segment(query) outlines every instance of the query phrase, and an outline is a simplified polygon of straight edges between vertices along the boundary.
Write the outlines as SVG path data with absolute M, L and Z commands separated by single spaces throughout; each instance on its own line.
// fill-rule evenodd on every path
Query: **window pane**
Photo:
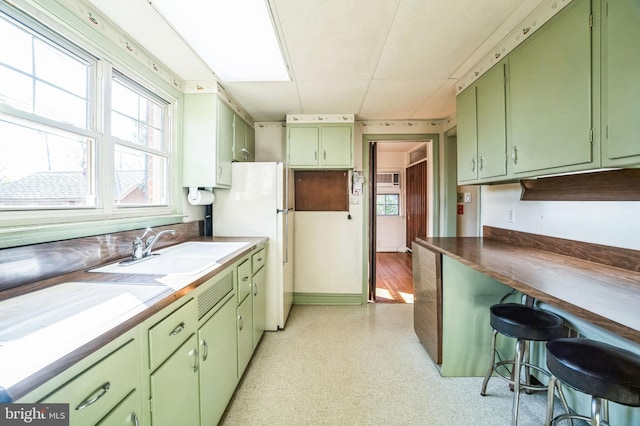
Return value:
M 87 102 L 86 100 L 73 95 L 44 83 L 38 81 L 36 84 L 36 104 L 35 113 L 39 115 L 59 121 L 64 122 L 83 128 L 87 128 Z
M 88 70 L 87 65 L 71 56 L 67 53 L 55 48 L 37 39 L 34 41 L 36 74 L 38 78 L 83 98 L 87 98 L 88 78 Z
M 0 196 L 0 208 L 32 207 L 95 206 L 95 200 L 90 170 L 90 148 L 93 141 L 77 135 L 50 131 L 22 126 L 11 122 L 0 120 Z
M 30 74 L 32 73 L 32 36 L 8 21 L 0 17 L 0 40 L 3 40 L 0 44 L 0 62 L 24 72 Z
M 20 73 L 0 65 L 0 102 L 5 103 L 17 109 L 28 112 L 33 112 L 33 79 Z
M 151 96 L 147 97 L 137 91 L 114 79 L 112 86 L 112 135 L 124 141 L 132 142 L 145 147 L 160 150 L 165 150 L 163 138 L 163 119 L 165 107 L 160 105 L 152 100 Z
M 399 194 L 378 194 L 376 197 L 376 207 L 377 215 L 384 216 L 399 215 Z
M 167 185 L 167 162 L 165 158 L 117 145 L 115 149 L 115 170 L 114 197 L 117 205 L 167 205 L 166 191 Z
M 383 205 L 377 205 L 376 209 L 377 213 L 377 215 L 384 215 L 385 213 L 385 206 Z
M 378 194 L 376 197 L 376 204 L 384 204 L 385 202 L 385 195 L 383 194 Z

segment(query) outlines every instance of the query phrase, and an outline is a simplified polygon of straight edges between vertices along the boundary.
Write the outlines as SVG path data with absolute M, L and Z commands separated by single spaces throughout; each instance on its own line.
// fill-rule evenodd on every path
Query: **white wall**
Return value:
M 481 220 L 484 225 L 586 242 L 640 250 L 640 202 L 558 202 L 520 201 L 520 184 L 482 186 L 481 193 Z M 515 214 L 515 222 L 509 222 L 509 209 L 513 209 Z
M 345 212 L 296 212 L 295 235 L 294 292 L 301 293 L 362 294 L 368 249 L 364 244 L 365 225 L 364 220 L 364 200 L 362 196 L 358 201 L 350 203 L 350 213 L 353 219 L 347 220 Z M 388 121 L 386 122 L 356 122 L 354 134 L 354 162 L 356 170 L 363 170 L 363 134 L 443 134 L 443 126 L 441 122 L 409 121 Z M 282 127 L 282 123 L 256 123 L 256 161 L 284 161 L 286 157 L 286 128 Z M 368 176 L 365 175 L 365 187 L 368 183 Z
M 378 216 L 376 220 L 377 225 L 376 228 L 376 251 L 381 252 L 402 252 L 406 251 L 406 231 L 405 198 L 405 153 L 401 152 L 379 152 L 377 157 L 378 161 L 377 166 L 377 172 L 401 172 L 400 187 L 377 187 L 378 194 L 385 194 L 400 193 L 400 216 Z
M 463 214 L 456 213 L 456 237 L 475 237 L 481 235 L 481 230 L 479 225 L 480 221 L 480 187 L 476 185 L 467 185 L 465 186 L 459 186 L 457 189 L 458 193 L 469 194 L 471 198 L 471 202 L 457 202 L 457 205 L 463 207 Z

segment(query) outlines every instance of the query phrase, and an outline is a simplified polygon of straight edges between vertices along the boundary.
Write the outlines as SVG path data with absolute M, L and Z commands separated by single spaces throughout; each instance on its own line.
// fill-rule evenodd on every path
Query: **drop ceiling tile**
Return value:
M 450 77 L 460 66 L 500 25 L 520 4 L 523 0 L 452 0 L 442 1 L 402 0 L 382 55 L 375 75 L 375 79 L 405 79 L 410 80 L 430 78 L 439 79 Z
M 399 0 L 356 0 L 322 1 L 275 0 L 277 17 L 284 39 L 293 74 L 298 81 L 345 80 L 361 80 L 371 78 L 374 72 L 380 52 Z
M 412 119 L 444 119 L 455 114 L 456 108 L 456 94 L 455 85 L 457 81 L 456 79 L 451 79 L 447 80 L 444 80 L 440 86 L 434 91 L 430 97 L 426 98 L 425 102 L 409 117 Z
M 302 101 L 303 113 L 349 113 L 353 114 L 357 113 L 366 94 L 369 82 L 365 80 L 358 81 L 315 82 L 299 82 L 298 85 L 300 96 Z
M 385 81 L 374 80 L 371 84 L 363 106 L 359 114 L 359 119 L 404 119 L 412 116 L 413 112 L 423 104 L 424 100 L 432 95 L 438 88 L 442 84 L 442 80 L 429 80 L 409 81 L 407 80 Z
M 287 114 L 296 113 L 300 113 L 301 109 L 298 95 L 295 83 L 291 82 L 274 82 L 270 83 L 225 83 L 224 86 L 229 93 L 252 117 L 256 121 L 284 121 Z
M 90 4 L 94 6 L 100 13 L 106 16 L 132 38 L 135 43 L 141 46 L 162 63 L 184 80 L 207 80 L 213 78 L 213 73 L 203 61 L 192 51 L 190 47 L 165 21 L 146 0 L 89 0 Z

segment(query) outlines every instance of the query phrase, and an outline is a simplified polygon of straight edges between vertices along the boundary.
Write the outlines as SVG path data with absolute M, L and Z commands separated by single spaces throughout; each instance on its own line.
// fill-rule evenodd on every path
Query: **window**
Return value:
M 96 203 L 93 170 L 96 139 L 90 131 L 89 106 L 93 100 L 90 96 L 92 61 L 89 55 L 64 43 L 56 44 L 5 16 L 0 13 L 0 39 L 11 41 L 0 46 L 0 111 L 6 111 L 0 117 L 0 208 L 5 209 L 21 209 L 79 207 L 94 207 Z
M 376 199 L 376 208 L 378 216 L 399 216 L 399 194 L 377 194 Z
M 134 80 L 127 69 L 117 70 L 110 60 L 90 53 L 93 49 L 89 43 L 79 46 L 0 1 L 0 39 L 7 41 L 0 44 L 0 224 L 43 224 L 86 219 L 101 220 L 115 218 L 155 216 L 173 214 L 171 172 L 176 163 L 173 157 L 171 119 L 175 102 L 172 97 L 137 75 Z
M 117 206 L 163 205 L 167 203 L 168 176 L 167 176 L 170 145 L 165 140 L 164 126 L 167 103 L 157 98 L 151 93 L 117 73 L 112 82 L 112 91 L 111 132 L 114 142 L 114 201 Z

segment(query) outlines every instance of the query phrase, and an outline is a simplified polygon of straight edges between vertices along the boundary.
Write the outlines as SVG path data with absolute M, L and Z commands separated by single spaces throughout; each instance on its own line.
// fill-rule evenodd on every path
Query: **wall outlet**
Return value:
M 464 198 L 465 194 L 463 193 L 457 193 L 457 202 L 461 203 L 464 202 Z
M 515 221 L 515 209 L 511 208 L 508 212 L 508 222 L 514 223 Z
M 467 192 L 465 192 L 464 195 L 464 201 L 465 203 L 469 203 L 473 200 L 472 199 L 471 193 Z

